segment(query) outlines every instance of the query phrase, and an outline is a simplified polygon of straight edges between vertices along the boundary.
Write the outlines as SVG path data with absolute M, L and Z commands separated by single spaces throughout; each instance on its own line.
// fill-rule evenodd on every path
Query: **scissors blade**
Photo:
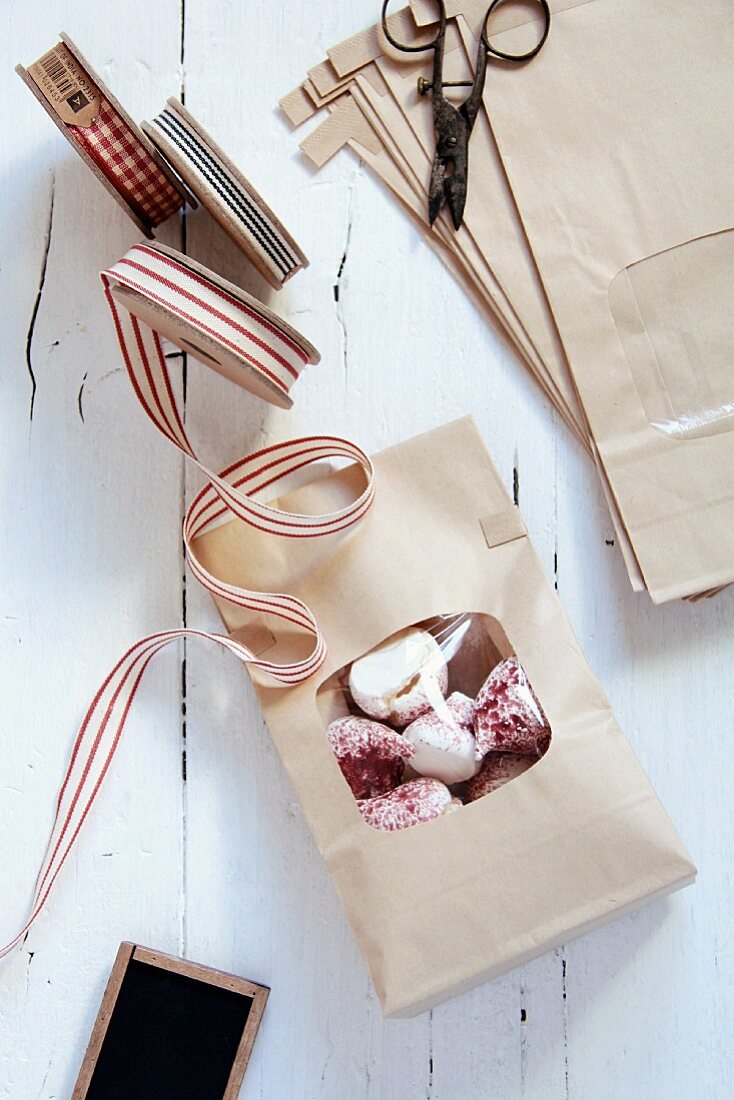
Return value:
M 445 182 L 445 164 L 443 159 L 436 151 L 434 155 L 429 188 L 429 199 L 428 203 L 429 223 L 432 227 L 444 204 L 446 197 L 444 188 Z
M 467 194 L 466 179 L 455 173 L 451 177 L 444 180 L 444 193 L 452 218 L 455 231 L 459 230 L 462 224 Z

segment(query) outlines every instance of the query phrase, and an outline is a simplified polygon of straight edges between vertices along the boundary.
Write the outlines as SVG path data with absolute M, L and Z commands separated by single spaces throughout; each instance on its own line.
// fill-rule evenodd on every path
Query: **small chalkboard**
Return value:
M 231 975 L 125 942 L 120 946 L 71 1100 L 191 1100 L 236 1100 L 269 991 L 267 987 Z

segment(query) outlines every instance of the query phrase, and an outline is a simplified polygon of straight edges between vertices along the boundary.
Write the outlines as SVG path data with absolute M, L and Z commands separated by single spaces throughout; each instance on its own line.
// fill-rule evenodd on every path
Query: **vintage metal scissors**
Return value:
M 448 204 L 455 230 L 461 227 L 466 201 L 468 173 L 468 144 L 482 100 L 488 58 L 514 63 L 524 63 L 536 56 L 545 44 L 550 30 L 551 15 L 548 0 L 536 0 L 542 9 L 544 22 L 540 40 L 523 54 L 509 54 L 492 46 L 487 35 L 487 26 L 492 13 L 505 0 L 492 0 L 485 15 L 478 47 L 474 79 L 466 81 L 443 81 L 443 65 L 447 16 L 444 0 L 437 0 L 439 15 L 438 31 L 432 42 L 410 45 L 398 42 L 388 28 L 387 11 L 390 0 L 384 0 L 381 16 L 382 28 L 387 41 L 397 50 L 408 53 L 417 53 L 432 49 L 434 53 L 432 82 L 418 77 L 418 93 L 422 95 L 432 92 L 433 117 L 436 145 L 429 189 L 429 223 L 433 225 L 444 204 Z M 463 87 L 472 89 L 467 99 L 457 107 L 448 101 L 443 92 L 444 87 Z

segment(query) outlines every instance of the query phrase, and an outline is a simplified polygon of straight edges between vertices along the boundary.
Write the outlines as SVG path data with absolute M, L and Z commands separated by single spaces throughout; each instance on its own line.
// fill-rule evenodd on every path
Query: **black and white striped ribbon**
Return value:
M 195 131 L 178 105 L 169 100 L 169 105 L 145 127 L 149 135 L 198 198 L 217 216 L 222 214 L 235 220 L 248 246 L 266 268 L 274 285 L 278 287 L 296 271 L 305 265 L 303 256 L 250 184 L 246 188 L 221 157 L 215 143 L 206 137 L 199 124 Z

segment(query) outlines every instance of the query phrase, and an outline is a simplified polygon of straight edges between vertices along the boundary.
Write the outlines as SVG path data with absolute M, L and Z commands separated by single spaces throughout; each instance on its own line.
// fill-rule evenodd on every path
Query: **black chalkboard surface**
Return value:
M 72 1100 L 225 1100 L 236 1099 L 268 993 L 265 986 L 125 942 L 119 950 L 88 1047 Z

